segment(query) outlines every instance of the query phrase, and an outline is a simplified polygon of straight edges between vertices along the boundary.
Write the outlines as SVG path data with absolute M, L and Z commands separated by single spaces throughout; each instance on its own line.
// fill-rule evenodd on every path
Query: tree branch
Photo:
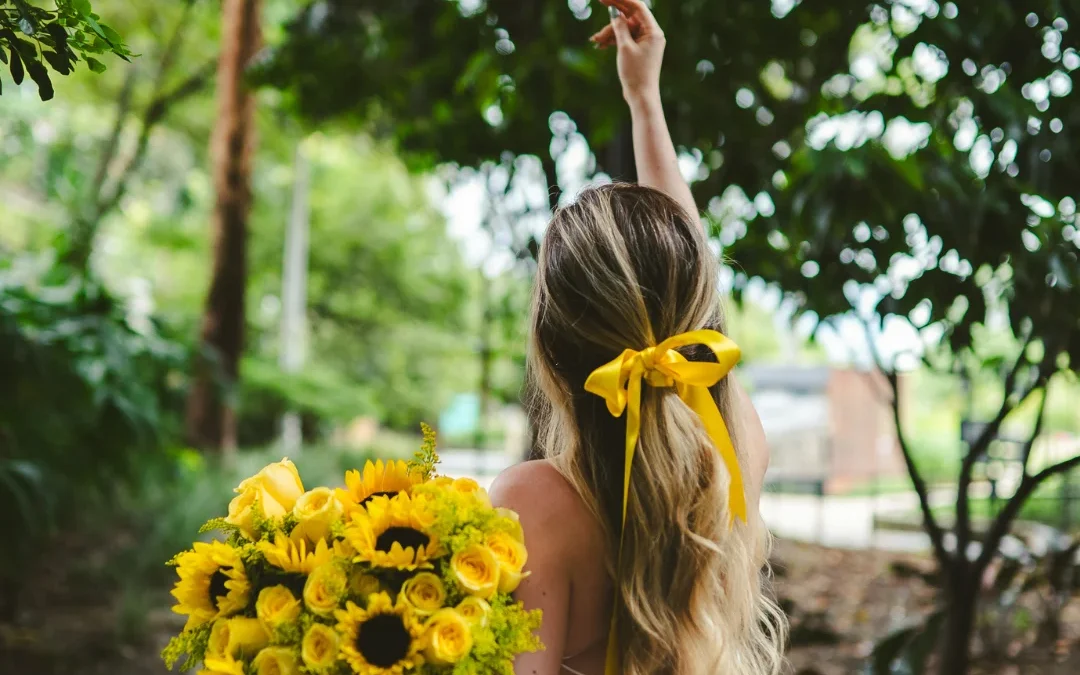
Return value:
M 986 453 L 992 440 L 997 434 L 1003 421 L 1018 405 L 1026 400 L 1038 387 L 1043 380 L 1043 372 L 1048 360 L 1045 356 L 1039 367 L 1039 375 L 1034 384 L 1025 391 L 1015 404 L 1010 400 L 1021 367 L 1027 362 L 1025 354 L 1033 338 L 1029 335 L 1025 339 L 1016 360 L 1005 378 L 1002 404 L 994 418 L 986 426 L 964 456 L 962 460 L 957 490 L 956 521 L 957 550 L 965 550 L 971 539 L 970 502 L 968 492 L 972 481 L 974 466 L 980 457 Z
M 1046 468 L 1034 475 L 1026 475 L 1022 481 L 1018 489 L 995 519 L 984 541 L 983 549 L 976 564 L 976 570 L 985 569 L 995 553 L 1000 543 L 1027 500 L 1039 486 L 1051 477 L 1062 474 L 1080 466 L 1080 454 Z
M 168 93 L 160 94 L 152 100 L 145 112 L 135 150 L 124 166 L 113 190 L 108 197 L 102 197 L 96 205 L 93 223 L 97 223 L 118 204 L 126 192 L 129 181 L 135 170 L 141 165 L 146 153 L 150 136 L 153 130 L 164 118 L 172 107 L 200 91 L 210 79 L 216 70 L 216 59 L 206 63 Z
M 1022 464 L 1025 474 L 1026 474 L 1029 461 L 1033 446 L 1036 440 L 1041 434 L 1045 419 L 1045 413 L 1049 396 L 1049 380 L 1043 384 L 1043 396 L 1040 402 L 1035 424 L 1033 431 L 1029 438 L 1025 443 L 1022 450 Z
M 944 545 L 944 532 L 934 515 L 930 506 L 928 488 L 915 462 L 902 427 L 900 411 L 900 401 L 897 372 L 891 369 L 886 369 L 874 342 L 870 324 L 865 318 L 858 316 L 865 332 L 869 351 L 878 370 L 885 376 L 892 391 L 890 402 L 897 438 L 910 479 L 918 497 L 921 512 L 924 519 L 924 527 L 930 539 L 935 556 L 943 573 L 947 570 L 951 559 Z

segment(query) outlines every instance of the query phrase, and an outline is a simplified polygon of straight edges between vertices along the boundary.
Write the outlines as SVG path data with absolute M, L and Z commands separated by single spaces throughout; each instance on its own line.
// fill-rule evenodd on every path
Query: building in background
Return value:
M 877 479 L 903 477 L 906 471 L 896 437 L 887 384 L 879 372 L 821 366 L 771 365 L 752 365 L 739 370 L 762 421 L 770 447 L 771 461 L 766 483 L 788 490 L 797 489 L 823 494 L 842 492 Z

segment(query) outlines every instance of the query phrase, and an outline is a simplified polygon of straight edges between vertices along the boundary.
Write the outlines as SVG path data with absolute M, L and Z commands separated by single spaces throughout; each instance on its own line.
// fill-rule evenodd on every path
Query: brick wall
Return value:
M 826 393 L 829 403 L 829 428 L 832 441 L 829 476 L 826 488 L 829 492 L 842 491 L 877 477 L 883 478 L 906 475 L 906 471 L 896 438 L 891 408 L 888 401 L 889 390 L 888 383 L 880 372 L 849 369 L 833 369 L 830 374 Z M 904 379 L 902 375 L 899 385 L 901 397 L 905 395 Z

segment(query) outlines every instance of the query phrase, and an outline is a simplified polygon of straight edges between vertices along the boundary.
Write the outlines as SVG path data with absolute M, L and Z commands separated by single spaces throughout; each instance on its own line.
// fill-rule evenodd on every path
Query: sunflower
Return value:
M 185 630 L 205 624 L 218 618 L 233 615 L 245 609 L 248 603 L 251 587 L 238 549 L 221 542 L 214 541 L 210 543 L 196 542 L 191 551 L 186 551 L 177 557 L 176 562 L 179 579 L 171 593 L 179 603 L 173 609 L 176 613 L 188 616 Z
M 407 493 L 416 485 L 423 482 L 423 476 L 418 472 L 410 472 L 408 463 L 400 460 L 388 462 L 384 465 L 381 460 L 372 463 L 369 459 L 361 472 L 354 470 L 347 471 L 345 475 L 346 488 L 336 490 L 336 496 L 345 507 L 347 513 L 366 506 L 374 498 L 380 496 L 391 497 L 403 492 Z
M 286 572 L 308 574 L 318 567 L 329 562 L 338 554 L 347 551 L 343 546 L 343 542 L 335 542 L 333 547 L 328 546 L 323 538 L 313 545 L 305 538 L 292 539 L 279 532 L 272 543 L 268 541 L 261 541 L 255 547 L 263 554 L 269 564 Z
M 341 656 L 357 675 L 399 675 L 424 663 L 422 653 L 424 627 L 404 601 L 399 598 L 395 604 L 387 593 L 373 594 L 366 610 L 348 601 L 345 610 L 336 610 L 335 615 L 338 621 L 336 628 L 341 637 Z
M 345 528 L 345 538 L 357 552 L 353 562 L 366 562 L 378 567 L 412 571 L 418 568 L 431 568 L 430 560 L 438 555 L 440 548 L 437 539 L 426 531 L 434 520 L 425 500 L 411 498 L 407 493 L 400 493 L 392 498 L 378 497 L 369 502 L 366 509 L 355 511 L 352 515 L 352 522 Z

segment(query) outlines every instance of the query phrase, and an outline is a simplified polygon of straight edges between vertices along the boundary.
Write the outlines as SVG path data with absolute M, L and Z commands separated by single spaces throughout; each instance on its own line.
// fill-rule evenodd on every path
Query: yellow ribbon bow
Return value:
M 653 347 L 640 351 L 627 349 L 617 358 L 593 371 L 585 383 L 585 390 L 605 399 L 610 413 L 617 418 L 627 411 L 624 475 L 620 535 L 619 558 L 621 568 L 622 534 L 625 524 L 632 465 L 640 431 L 640 404 L 642 379 L 655 387 L 676 387 L 679 397 L 698 415 L 730 474 L 729 499 L 730 518 L 746 521 L 746 502 L 741 470 L 728 430 L 709 389 L 727 375 L 741 358 L 741 352 L 735 343 L 717 331 L 702 329 L 674 336 Z M 706 345 L 715 355 L 718 362 L 690 362 L 675 349 L 694 344 Z M 616 642 L 615 612 L 613 611 L 605 675 L 619 675 L 619 657 Z

